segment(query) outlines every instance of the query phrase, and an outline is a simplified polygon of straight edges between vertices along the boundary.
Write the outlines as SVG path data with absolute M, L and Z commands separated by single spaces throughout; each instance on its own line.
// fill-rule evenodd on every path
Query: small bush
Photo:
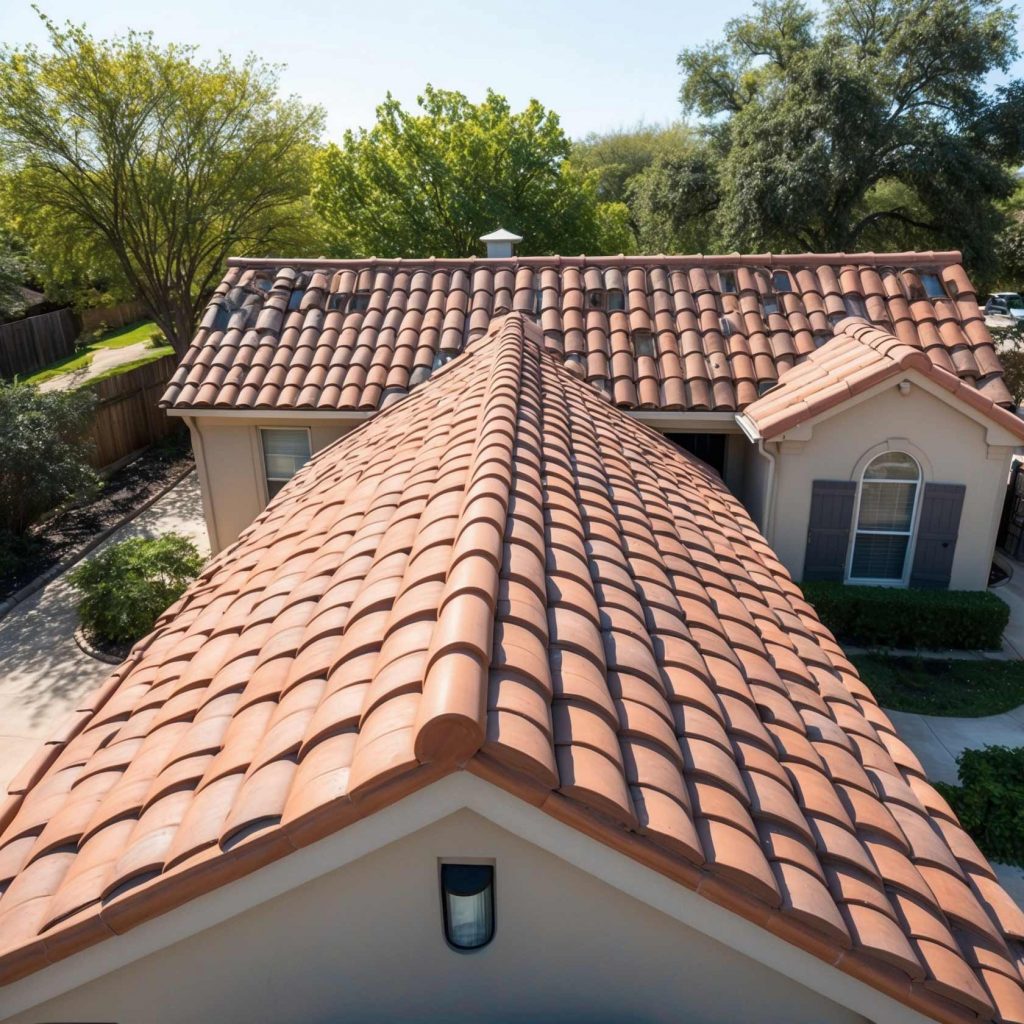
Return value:
M 802 583 L 805 596 L 825 625 L 842 641 L 863 646 L 923 649 L 998 649 L 1009 618 L 1009 607 L 992 593 L 985 591 L 950 591 L 851 586 L 834 583 Z
M 980 750 L 964 750 L 957 760 L 960 786 L 939 783 L 937 787 L 949 802 L 964 827 L 987 856 L 1000 862 L 1024 865 L 1024 747 L 990 746 Z
M 160 349 L 168 344 L 167 339 L 163 332 L 159 331 L 153 331 L 148 337 L 147 342 L 147 346 L 152 349 Z
M 185 537 L 173 533 L 154 539 L 133 538 L 113 546 L 100 555 L 81 564 L 69 574 L 69 580 L 81 595 L 78 611 L 85 630 L 102 643 L 113 645 L 131 644 L 148 633 L 161 613 L 178 598 L 202 567 L 203 560 L 196 546 Z

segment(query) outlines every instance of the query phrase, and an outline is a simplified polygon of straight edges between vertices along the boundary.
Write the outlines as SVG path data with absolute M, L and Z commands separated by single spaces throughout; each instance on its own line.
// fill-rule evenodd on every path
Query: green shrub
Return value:
M 85 435 L 92 420 L 95 395 L 84 391 L 42 393 L 29 384 L 0 382 L 0 530 L 21 536 L 35 520 L 71 497 L 92 492 L 98 485 L 98 478 L 88 463 L 90 447 Z
M 168 344 L 167 338 L 162 331 L 157 330 L 149 334 L 147 341 L 147 347 L 154 349 L 162 348 Z
M 953 808 L 964 827 L 987 856 L 1001 862 L 1024 865 L 1024 747 L 990 746 L 980 750 L 964 750 L 957 759 L 960 786 L 939 783 L 937 787 Z
M 825 625 L 842 641 L 863 646 L 926 649 L 998 649 L 1009 618 L 1009 607 L 992 593 L 985 591 L 954 591 L 848 586 L 837 583 L 810 582 L 802 584 L 805 596 Z
M 201 569 L 203 560 L 196 546 L 184 536 L 171 533 L 155 539 L 133 538 L 114 545 L 98 556 L 81 564 L 69 574 L 69 580 L 80 593 L 79 613 L 84 629 L 100 641 L 116 645 L 130 644 L 148 633 L 159 616 L 184 590 Z

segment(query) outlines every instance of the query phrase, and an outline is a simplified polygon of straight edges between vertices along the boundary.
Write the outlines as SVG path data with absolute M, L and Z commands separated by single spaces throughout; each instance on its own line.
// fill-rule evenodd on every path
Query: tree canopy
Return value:
M 13 535 L 22 535 L 37 518 L 68 498 L 90 490 L 99 482 L 88 462 L 89 448 L 86 436 L 93 414 L 96 395 L 90 390 L 41 392 L 30 384 L 0 382 L 0 556 Z
M 307 236 L 311 225 L 307 203 L 311 157 L 322 127 L 322 111 L 277 94 L 278 70 L 252 57 L 235 66 L 224 56 L 213 62 L 199 59 L 193 46 L 157 46 L 149 34 L 134 33 L 99 41 L 77 25 L 58 26 L 44 18 L 51 48 L 46 53 L 33 46 L 0 48 L 0 151 L 10 171 L 3 202 L 20 235 L 30 244 L 53 253 L 63 239 L 65 264 L 77 254 L 113 274 L 148 304 L 157 323 L 179 353 L 187 346 L 198 315 L 229 254 L 269 254 Z
M 490 90 L 482 102 L 474 104 L 462 93 L 427 87 L 417 100 L 418 112 L 406 110 L 390 93 L 377 110 L 372 128 L 346 132 L 340 145 L 329 144 L 317 159 L 313 200 L 330 229 L 332 250 L 338 256 L 464 257 L 480 253 L 479 237 L 501 226 L 524 235 L 523 253 L 620 251 L 629 241 L 625 206 L 599 200 L 597 174 L 584 172 L 569 160 L 571 145 L 556 115 L 534 100 L 516 113 L 505 98 Z
M 694 252 L 713 247 L 715 210 L 718 202 L 717 185 L 707 143 L 695 129 L 681 123 L 664 126 L 640 125 L 602 134 L 593 133 L 573 146 L 572 159 L 577 166 L 596 175 L 599 196 L 603 201 L 624 203 L 628 212 L 627 222 L 632 234 L 632 252 Z M 675 198 L 683 186 L 686 181 L 688 202 L 685 208 L 676 205 Z M 699 179 L 704 182 L 704 195 L 700 196 Z
M 717 230 L 724 248 L 834 251 L 912 245 L 959 247 L 976 268 L 990 264 L 993 238 L 1002 221 L 996 204 L 1013 190 L 1007 166 L 1021 159 L 1024 128 L 1024 84 L 1015 81 L 992 89 L 985 84 L 993 72 L 1006 72 L 1017 53 L 1015 16 L 996 0 L 828 0 L 820 12 L 797 0 L 760 0 L 751 15 L 729 21 L 722 39 L 680 53 L 683 107 L 701 118 L 718 186 L 709 194 L 707 177 L 686 172 L 673 183 L 668 196 L 676 215 L 713 197 Z
M 17 315 L 22 311 L 24 304 L 21 288 L 28 275 L 24 259 L 17 251 L 7 232 L 0 230 L 0 320 Z

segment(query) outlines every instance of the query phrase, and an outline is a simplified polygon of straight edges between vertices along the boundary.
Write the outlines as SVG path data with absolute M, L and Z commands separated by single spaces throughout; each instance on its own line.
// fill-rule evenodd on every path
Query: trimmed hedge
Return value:
M 989 746 L 979 750 L 964 750 L 957 759 L 960 786 L 938 783 L 937 788 L 948 801 L 963 825 L 985 855 L 996 861 L 1024 866 L 1024 747 Z
M 841 641 L 862 646 L 920 649 L 958 649 L 967 650 L 998 649 L 1009 618 L 1009 606 L 989 591 L 925 590 L 845 585 L 831 582 L 807 582 L 801 585 L 806 598 L 823 622 Z

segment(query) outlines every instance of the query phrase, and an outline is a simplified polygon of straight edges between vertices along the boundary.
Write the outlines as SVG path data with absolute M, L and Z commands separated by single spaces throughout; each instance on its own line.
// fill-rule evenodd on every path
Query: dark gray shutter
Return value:
M 910 581 L 912 587 L 942 589 L 949 585 L 966 486 L 959 484 L 926 483 L 924 488 Z
M 807 581 L 820 580 L 843 581 L 856 493 L 856 481 L 813 481 L 803 579 Z

